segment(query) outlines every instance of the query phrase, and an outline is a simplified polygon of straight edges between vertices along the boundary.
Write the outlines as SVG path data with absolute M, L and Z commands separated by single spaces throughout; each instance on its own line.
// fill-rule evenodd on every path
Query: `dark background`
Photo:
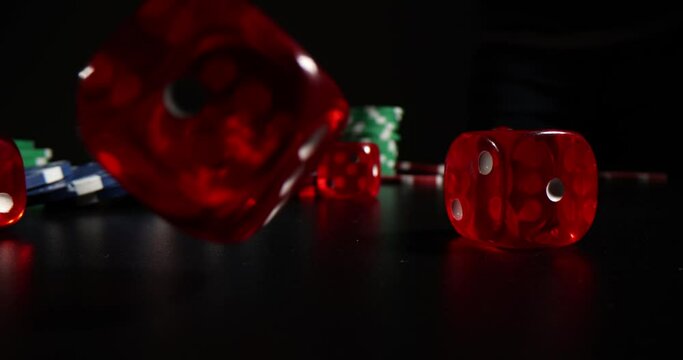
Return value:
M 352 105 L 388 104 L 405 106 L 406 114 L 401 130 L 400 159 L 441 162 L 451 141 L 464 129 L 485 129 L 502 124 L 517 127 L 557 127 L 581 131 L 593 145 L 602 169 L 670 170 L 670 152 L 674 152 L 670 121 L 678 121 L 681 77 L 680 15 L 656 1 L 634 7 L 607 1 L 597 5 L 575 1 L 571 7 L 548 5 L 544 8 L 504 2 L 472 1 L 449 3 L 448 9 L 438 1 L 392 1 L 388 0 L 323 2 L 259 0 L 255 2 L 305 47 L 337 81 Z M 0 101 L 3 111 L 0 133 L 11 137 L 36 138 L 38 146 L 54 148 L 57 157 L 81 162 L 88 159 L 79 140 L 75 116 L 76 75 L 119 22 L 136 8 L 140 1 L 29 1 L 4 3 L 0 15 L 0 40 L 3 93 Z
M 493 250 L 459 239 L 443 213 L 443 195 L 437 190 L 385 185 L 372 207 L 350 202 L 291 202 L 275 220 L 248 242 L 228 246 L 204 242 L 182 234 L 158 216 L 134 203 L 81 209 L 31 207 L 20 223 L 0 234 L 0 357 L 14 358 L 13 350 L 30 358 L 87 356 L 121 358 L 144 353 L 169 358 L 195 358 L 225 352 L 257 358 L 287 357 L 306 358 L 454 358 L 561 358 L 652 357 L 665 352 L 680 353 L 683 253 L 677 226 L 679 204 L 672 200 L 673 186 L 602 183 L 597 217 L 589 235 L 574 246 L 549 251 L 515 252 Z M 391 103 L 406 106 L 401 156 L 410 160 L 441 161 L 451 140 L 465 128 L 487 128 L 504 122 L 520 126 L 551 125 L 580 130 L 593 144 L 603 168 L 664 169 L 677 162 L 672 124 L 679 121 L 681 46 L 677 15 L 652 0 L 633 9 L 602 2 L 601 8 L 579 2 L 535 8 L 520 3 L 455 3 L 456 11 L 446 11 L 438 1 L 372 1 L 316 2 L 263 0 L 257 3 L 289 32 L 335 77 L 352 104 Z M 86 160 L 76 132 L 74 97 L 77 73 L 115 25 L 137 6 L 137 1 L 28 1 L 4 3 L 0 13 L 2 86 L 0 132 L 16 137 L 29 137 L 55 149 L 57 157 Z

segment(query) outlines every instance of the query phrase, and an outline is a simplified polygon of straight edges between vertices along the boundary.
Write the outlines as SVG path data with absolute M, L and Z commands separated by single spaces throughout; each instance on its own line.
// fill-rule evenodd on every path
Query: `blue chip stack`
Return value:
M 58 161 L 41 166 L 26 169 L 26 178 L 28 197 L 28 205 L 51 204 L 88 205 L 127 196 L 126 192 L 111 175 L 95 162 L 91 162 L 78 166 L 73 166 L 67 161 Z

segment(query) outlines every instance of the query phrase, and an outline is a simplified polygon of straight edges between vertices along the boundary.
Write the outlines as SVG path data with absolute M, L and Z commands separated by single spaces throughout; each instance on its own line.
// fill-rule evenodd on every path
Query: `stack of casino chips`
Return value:
M 15 144 L 19 150 L 25 166 L 26 168 L 45 165 L 49 163 L 53 155 L 52 149 L 48 148 L 36 148 L 34 140 L 18 139 L 14 139 Z
M 127 197 L 127 193 L 113 177 L 94 161 L 78 165 L 73 165 L 67 160 L 52 161 L 53 151 L 49 148 L 36 148 L 34 140 L 14 139 L 24 162 L 26 180 L 27 202 L 29 206 L 44 204 L 67 206 L 82 206 L 106 202 Z
M 342 136 L 342 141 L 363 142 L 371 142 L 376 144 L 380 150 L 381 171 L 383 176 L 391 176 L 396 174 L 396 167 L 398 156 L 398 143 L 400 139 L 398 132 L 399 128 L 399 124 L 403 117 L 403 108 L 394 106 L 358 106 L 350 109 L 348 126 Z

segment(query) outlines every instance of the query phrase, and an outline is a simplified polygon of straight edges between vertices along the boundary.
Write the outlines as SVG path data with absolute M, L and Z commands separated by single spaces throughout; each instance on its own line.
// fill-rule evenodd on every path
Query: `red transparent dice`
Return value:
M 369 199 L 377 197 L 381 184 L 380 169 L 380 156 L 378 147 L 374 143 L 344 142 L 338 142 L 330 148 L 321 161 L 317 170 L 317 186 L 322 196 L 333 198 Z
M 26 203 L 26 181 L 22 158 L 18 149 L 12 140 L 0 137 L 0 227 L 5 227 L 15 223 L 20 220 L 25 211 Z
M 582 238 L 591 226 L 595 215 L 597 203 L 597 168 L 595 158 L 590 146 L 580 134 L 564 131 L 520 131 L 497 129 L 498 130 L 463 133 L 453 142 L 447 155 L 444 184 L 445 202 L 449 219 L 457 231 L 466 238 L 488 241 L 500 247 L 517 248 L 550 247 L 571 244 Z
M 268 221 L 286 201 L 301 176 L 314 170 L 323 149 L 336 139 L 346 123 L 347 103 L 335 84 L 300 47 L 258 10 L 243 1 L 233 0 L 150 0 L 106 42 L 79 75 L 78 109 L 82 136 L 89 151 L 134 196 L 163 216 L 193 235 L 217 241 L 237 241 L 246 239 Z

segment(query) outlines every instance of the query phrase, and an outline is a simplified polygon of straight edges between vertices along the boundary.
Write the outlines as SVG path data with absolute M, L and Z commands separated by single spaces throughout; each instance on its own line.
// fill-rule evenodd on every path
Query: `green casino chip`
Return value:
M 53 154 L 52 149 L 48 148 L 29 149 L 23 148 L 19 149 L 25 168 L 37 166 L 41 166 L 45 165 L 51 161 Z
M 359 107 L 352 107 L 350 110 L 350 120 L 353 122 L 363 122 L 372 125 L 384 125 L 388 123 L 398 124 L 403 119 L 403 108 L 392 106 L 361 106 Z
M 22 157 L 25 169 L 26 168 L 38 166 L 42 166 L 47 164 L 50 162 L 50 158 L 46 157 L 25 157 L 27 158 Z
M 28 168 L 38 166 L 42 166 L 48 164 L 52 158 L 53 154 L 52 149 L 48 148 L 35 148 L 35 141 L 28 139 L 13 139 L 15 144 L 19 151 L 25 168 Z
M 18 149 L 31 149 L 35 148 L 35 141 L 31 140 L 23 139 L 13 139 Z
M 40 157 L 51 158 L 53 154 L 52 149 L 48 148 L 24 149 L 20 148 L 19 150 L 22 157 L 23 158 L 36 158 Z

